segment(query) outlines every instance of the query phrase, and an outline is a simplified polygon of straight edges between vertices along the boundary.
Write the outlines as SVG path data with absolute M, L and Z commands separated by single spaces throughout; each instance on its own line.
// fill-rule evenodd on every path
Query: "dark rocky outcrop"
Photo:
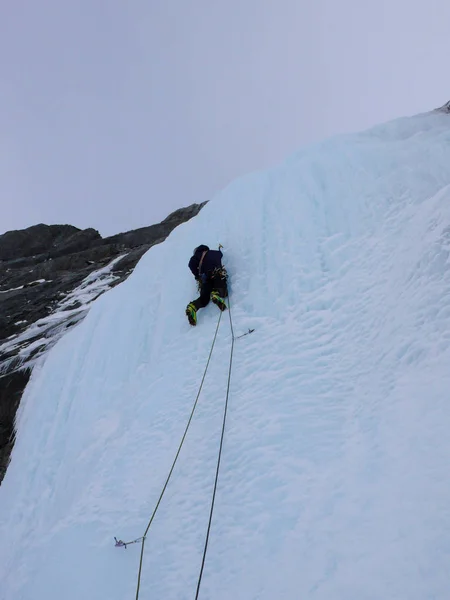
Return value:
M 69 225 L 58 225 L 48 226 L 43 224 L 39 224 L 23 230 L 14 231 L 10 231 L 0 236 L 0 260 L 12 260 L 17 258 L 17 252 L 20 251 L 20 257 L 28 257 L 41 254 L 50 251 L 52 247 L 60 244 L 81 230 Z
M 5 474 L 14 439 L 14 421 L 17 409 L 24 389 L 28 382 L 31 373 L 31 369 L 21 369 L 5 375 L 2 377 L 0 387 L 0 483 Z
M 158 224 L 104 238 L 94 229 L 81 230 L 69 225 L 36 225 L 20 231 L 10 231 L 0 236 L 0 483 L 5 473 L 13 443 L 14 419 L 22 394 L 36 360 L 44 357 L 46 353 L 66 331 L 79 322 L 88 312 L 90 303 L 102 293 L 126 279 L 142 256 L 150 247 L 163 241 L 175 227 L 197 215 L 205 203 L 178 209 Z M 115 264 L 105 269 L 113 260 Z
M 450 113 L 450 101 L 447 102 L 447 103 L 437 109 L 436 110 L 448 113 Z

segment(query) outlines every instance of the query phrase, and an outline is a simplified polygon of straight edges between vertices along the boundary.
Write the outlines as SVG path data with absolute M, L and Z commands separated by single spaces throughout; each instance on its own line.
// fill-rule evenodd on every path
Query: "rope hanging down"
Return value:
M 140 585 L 143 559 L 146 537 L 161 502 L 170 479 L 184 442 L 191 422 L 197 405 L 207 372 L 215 344 L 221 320 L 222 312 L 220 312 L 215 332 L 210 351 L 199 388 L 196 398 L 194 403 L 186 426 L 180 443 L 170 470 L 155 507 L 152 513 L 144 533 L 142 537 L 142 541 L 138 574 L 136 594 L 136 600 L 139 598 Z M 128 543 L 126 544 L 122 542 L 125 547 Z
M 198 600 L 205 562 L 211 527 L 215 502 L 221 459 L 226 422 L 231 378 L 234 343 L 235 339 L 231 314 L 231 303 L 228 297 L 229 310 L 228 308 L 232 340 L 228 373 L 228 379 L 222 426 L 218 457 L 215 478 L 210 512 L 202 559 L 201 567 L 199 575 L 195 599 Z
M 128 545 L 141 542 L 141 549 L 136 592 L 136 600 L 139 599 L 140 586 L 146 537 L 163 497 L 171 477 L 183 445 L 197 405 L 204 383 L 215 344 L 221 320 L 222 312 L 220 312 L 214 336 L 207 361 L 196 397 L 187 423 L 181 440 L 169 472 L 155 507 L 151 515 L 143 536 L 128 542 L 114 538 L 116 547 L 123 547 L 126 549 Z M 214 509 L 220 468 L 224 437 L 228 407 L 234 345 L 235 340 L 247 335 L 253 333 L 254 329 L 249 329 L 247 333 L 235 338 L 231 312 L 231 301 L 228 297 L 230 326 L 232 339 L 228 372 L 228 378 L 221 433 L 214 484 L 207 530 L 202 558 L 201 566 L 196 591 L 195 600 L 198 600 L 205 563 Z

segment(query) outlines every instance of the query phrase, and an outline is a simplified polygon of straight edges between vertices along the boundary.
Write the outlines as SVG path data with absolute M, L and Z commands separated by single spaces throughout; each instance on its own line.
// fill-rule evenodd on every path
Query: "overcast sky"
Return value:
M 448 77 L 450 2 L 440 0 L 45 0 L 0 0 L 0 232 L 41 223 L 69 223 L 82 228 L 93 227 L 107 235 L 158 222 L 178 207 L 208 199 L 231 180 L 244 173 L 274 165 L 302 145 L 338 133 L 363 129 L 379 122 L 432 109 L 450 100 Z

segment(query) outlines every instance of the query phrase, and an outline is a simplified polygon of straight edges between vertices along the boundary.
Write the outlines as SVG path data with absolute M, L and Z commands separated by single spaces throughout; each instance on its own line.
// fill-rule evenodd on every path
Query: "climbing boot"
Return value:
M 188 305 L 185 312 L 187 316 L 189 322 L 191 326 L 195 326 L 197 323 L 197 311 L 195 306 L 192 302 L 188 304 Z
M 223 298 L 215 291 L 214 291 L 212 292 L 211 293 L 211 301 L 222 311 L 226 310 L 227 308 L 226 304 Z

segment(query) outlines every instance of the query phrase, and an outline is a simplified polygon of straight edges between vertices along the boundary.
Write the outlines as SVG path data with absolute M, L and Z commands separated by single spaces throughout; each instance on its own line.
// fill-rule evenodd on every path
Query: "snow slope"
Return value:
M 177 228 L 163 244 L 151 248 L 125 283 L 100 297 L 82 324 L 58 342 L 29 385 L 22 404 L 12 462 L 0 491 L 0 597 L 5 600 L 135 599 L 140 545 L 115 549 L 113 535 L 127 541 L 142 535 L 171 465 L 198 389 L 219 314 L 213 305 L 199 313 L 198 328 L 189 328 L 183 310 L 196 291 L 186 263 L 198 243 L 223 244 L 231 282 L 232 314 L 236 336 L 254 327 L 254 333 L 235 341 L 229 409 L 213 523 L 200 594 L 201 600 L 353 600 L 447 600 L 450 587 L 450 401 L 450 116 L 437 112 L 389 123 L 357 135 L 341 136 L 304 149 L 271 171 L 252 174 L 232 184 L 205 207 L 195 219 Z M 178 462 L 145 544 L 140 599 L 177 600 L 194 599 L 209 514 L 226 388 L 231 337 L 228 314 L 224 315 L 197 410 Z

